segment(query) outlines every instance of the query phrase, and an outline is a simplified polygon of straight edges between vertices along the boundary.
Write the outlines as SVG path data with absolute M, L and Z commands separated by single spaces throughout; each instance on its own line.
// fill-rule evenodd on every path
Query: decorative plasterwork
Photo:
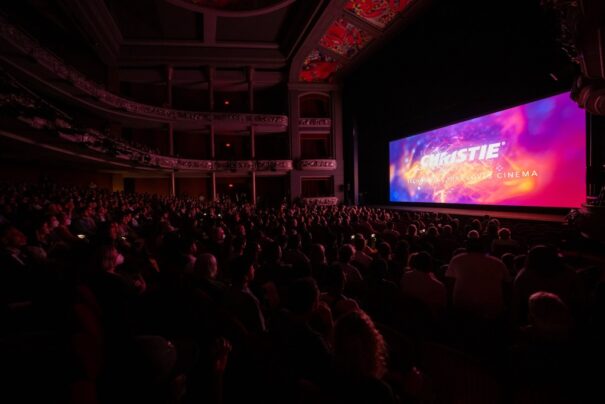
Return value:
M 290 171 L 293 169 L 293 165 L 292 160 L 255 160 L 256 165 L 255 170 L 258 171 Z
M 59 138 L 103 155 L 107 158 L 123 161 L 133 167 L 144 167 L 177 170 L 216 171 L 276 171 L 281 172 L 293 170 L 292 160 L 216 160 L 190 159 L 163 155 L 148 150 L 144 150 L 142 146 L 128 143 L 119 138 L 112 137 L 92 128 L 78 127 L 69 116 L 56 109 L 54 118 L 38 116 L 38 112 L 42 106 L 52 106 L 42 99 L 31 93 L 25 93 L 19 83 L 11 76 L 7 74 L 0 76 L 2 82 L 6 81 L 7 87 L 12 87 L 13 91 L 0 91 L 0 107 L 18 110 L 27 110 L 27 113 L 16 114 L 15 118 L 35 129 L 57 134 Z M 42 141 L 36 132 L 28 135 L 40 142 Z M 54 148 L 58 151 L 70 153 L 64 149 Z
M 347 11 L 352 13 L 378 28 L 383 29 L 392 22 L 393 19 L 407 7 L 411 0 L 351 0 L 346 3 L 345 8 Z
M 356 26 L 342 18 L 338 18 L 328 29 L 320 41 L 320 45 L 336 53 L 348 58 L 352 57 L 365 47 L 371 39 L 370 35 Z
M 299 128 L 330 128 L 332 123 L 330 118 L 300 118 L 299 121 Z
M 326 24 L 321 24 L 319 40 L 311 38 L 311 44 L 303 51 L 306 55 L 301 64 L 294 64 L 300 82 L 317 82 L 331 83 L 336 72 L 343 68 L 345 64 L 352 60 L 376 38 L 382 35 L 394 22 L 397 16 L 407 9 L 414 0 L 348 0 L 342 5 L 341 12 L 334 18 Z
M 342 64 L 333 57 L 324 52 L 319 49 L 315 49 L 309 53 L 305 59 L 299 75 L 299 80 L 305 82 L 328 81 L 332 74 L 342 67 Z
M 334 159 L 307 159 L 303 160 L 300 160 L 299 164 L 299 168 L 302 170 L 326 171 L 333 170 L 337 168 L 337 161 Z

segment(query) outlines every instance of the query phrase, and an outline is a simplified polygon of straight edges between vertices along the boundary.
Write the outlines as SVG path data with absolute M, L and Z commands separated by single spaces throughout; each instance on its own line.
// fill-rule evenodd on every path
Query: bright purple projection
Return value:
M 568 92 L 544 99 L 395 141 L 390 142 L 390 200 L 394 202 L 419 202 L 546 207 L 579 207 L 585 200 L 586 138 L 585 112 L 571 100 Z

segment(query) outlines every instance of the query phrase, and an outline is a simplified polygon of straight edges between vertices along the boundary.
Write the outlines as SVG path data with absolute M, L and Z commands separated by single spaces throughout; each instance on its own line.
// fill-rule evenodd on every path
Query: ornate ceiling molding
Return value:
M 347 66 L 379 38 L 396 25 L 395 22 L 409 9 L 411 5 L 419 0 L 338 0 L 329 4 L 330 10 L 325 12 L 322 20 L 318 22 L 293 61 L 290 77 L 291 82 L 314 83 L 330 83 Z

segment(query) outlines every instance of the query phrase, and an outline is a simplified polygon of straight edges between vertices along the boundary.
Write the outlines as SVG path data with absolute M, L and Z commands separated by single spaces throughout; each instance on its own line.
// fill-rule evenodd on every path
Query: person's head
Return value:
M 355 248 L 350 244 L 345 244 L 340 248 L 339 253 L 339 261 L 343 263 L 349 263 L 354 255 L 355 253 Z
M 451 237 L 453 234 L 453 229 L 451 225 L 447 224 L 441 228 L 441 233 L 442 237 L 447 238 Z
M 288 289 L 287 302 L 287 308 L 294 314 L 300 316 L 308 316 L 312 314 L 317 307 L 319 299 L 319 291 L 316 283 L 314 279 L 309 277 L 306 277 L 295 280 Z
M 310 259 L 311 263 L 316 265 L 321 264 L 325 264 L 326 262 L 325 248 L 322 244 L 316 243 L 311 246 L 310 255 Z
M 232 244 L 234 252 L 235 252 L 239 254 L 243 253 L 246 247 L 246 238 L 240 235 L 238 235 L 233 239 L 233 243 Z
M 357 233 L 354 238 L 354 244 L 356 251 L 363 251 L 365 248 L 367 244 L 367 243 L 362 233 Z
M 358 310 L 342 316 L 335 324 L 334 343 L 335 364 L 338 371 L 353 380 L 372 378 L 380 379 L 386 373 L 386 362 L 387 352 L 386 345 L 382 336 L 370 318 L 365 312 Z
M 216 228 L 215 226 L 213 233 L 213 240 L 216 242 L 222 242 L 224 241 L 226 236 L 224 228 L 221 226 L 217 226 Z
M 409 259 L 409 266 L 413 269 L 425 273 L 430 273 L 432 269 L 432 258 L 426 251 L 422 251 L 417 253 L 412 254 Z
M 103 272 L 107 272 L 111 273 L 115 272 L 116 267 L 122 264 L 124 260 L 124 258 L 117 250 L 113 245 L 106 245 L 99 247 L 97 254 L 97 260 L 96 264 L 98 269 Z
M 476 230 L 470 230 L 467 234 L 467 240 L 476 239 L 480 239 L 480 233 Z
M 34 225 L 34 229 L 35 237 L 39 240 L 46 238 L 50 233 L 50 231 L 48 223 L 46 220 L 37 220 Z
M 417 236 L 418 230 L 417 226 L 414 224 L 410 224 L 407 228 L 407 235 L 410 236 L 414 237 Z
M 0 242 L 3 247 L 16 248 L 21 248 L 27 244 L 27 239 L 24 233 L 14 226 L 10 225 L 4 225 L 0 230 Z
M 268 244 L 266 248 L 264 250 L 264 255 L 266 262 L 272 263 L 276 263 L 281 261 L 282 255 L 282 250 L 280 244 L 276 242 L 271 242 L 273 243 Z
M 439 232 L 436 226 L 430 225 L 427 231 L 427 237 L 433 239 L 438 237 L 439 236 Z
M 500 223 L 497 219 L 493 218 L 495 219 L 490 219 L 488 223 L 487 224 L 486 233 L 490 236 L 494 237 L 498 236 L 499 231 Z
M 252 263 L 248 257 L 243 255 L 235 258 L 231 263 L 230 267 L 232 279 L 233 284 L 238 285 L 246 285 L 254 279 L 255 273 L 254 267 Z
M 50 215 L 47 220 L 48 226 L 50 230 L 53 230 L 60 226 L 60 222 L 59 221 L 55 215 Z
M 195 265 L 194 269 L 194 273 L 198 276 L 204 279 L 215 279 L 218 273 L 218 264 L 216 259 L 213 254 L 206 253 L 198 256 Z
M 527 270 L 542 275 L 547 275 L 550 273 L 554 273 L 560 269 L 560 263 L 559 258 L 557 255 L 557 251 L 552 247 L 543 245 L 539 245 L 530 249 L 527 258 L 525 266 Z
M 504 240 L 510 240 L 511 236 L 511 233 L 509 229 L 507 228 L 502 228 L 498 231 L 498 235 L 499 239 Z
M 479 233 L 480 233 L 482 229 L 482 225 L 480 220 L 478 219 L 473 219 L 471 223 L 471 228 Z
M 60 213 L 56 216 L 60 226 L 65 226 L 69 227 L 71 224 L 71 219 L 69 215 L 62 213 Z
M 391 245 L 386 242 L 379 242 L 377 246 L 377 250 L 380 257 L 385 260 L 389 260 L 391 257 Z
M 480 253 L 484 252 L 483 245 L 481 241 L 479 232 L 475 230 L 470 230 L 467 235 L 466 246 L 466 251 L 470 253 Z
M 566 336 L 571 326 L 571 318 L 570 311 L 566 304 L 555 294 L 541 291 L 532 294 L 529 298 L 528 307 L 528 319 L 530 324 L 538 328 L 546 334 L 545 337 L 561 337 Z
M 235 232 L 238 236 L 245 237 L 246 237 L 247 231 L 246 233 L 246 228 L 244 224 L 239 224 L 236 228 L 236 232 Z

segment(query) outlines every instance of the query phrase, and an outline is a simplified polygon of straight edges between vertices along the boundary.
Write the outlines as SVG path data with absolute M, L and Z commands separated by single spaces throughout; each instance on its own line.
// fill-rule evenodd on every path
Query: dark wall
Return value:
M 541 8 L 538 0 L 442 1 L 434 0 L 431 5 L 418 14 L 392 39 L 364 61 L 346 77 L 344 83 L 345 143 L 347 182 L 352 184 L 352 130 L 356 128 L 359 141 L 359 180 L 361 200 L 366 203 L 388 203 L 388 141 L 400 138 L 547 96 L 570 89 L 577 67 L 571 63 L 556 41 L 557 27 L 556 19 Z

